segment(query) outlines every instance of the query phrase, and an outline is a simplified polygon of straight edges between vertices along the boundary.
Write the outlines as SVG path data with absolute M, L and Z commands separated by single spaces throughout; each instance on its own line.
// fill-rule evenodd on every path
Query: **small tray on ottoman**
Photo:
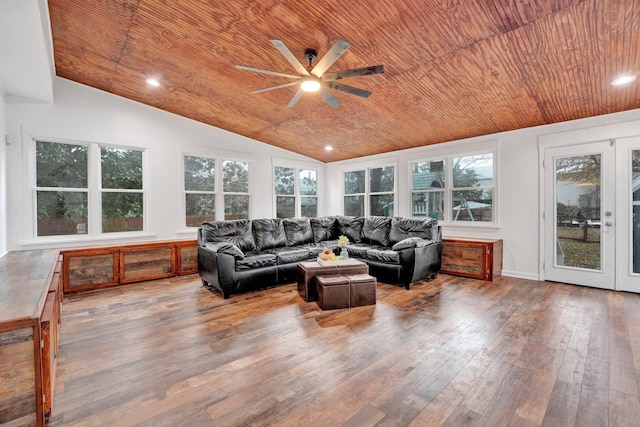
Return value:
M 350 304 L 350 285 L 349 280 L 344 276 L 317 276 L 316 278 L 318 298 L 317 304 L 322 310 L 346 308 L 349 308 Z

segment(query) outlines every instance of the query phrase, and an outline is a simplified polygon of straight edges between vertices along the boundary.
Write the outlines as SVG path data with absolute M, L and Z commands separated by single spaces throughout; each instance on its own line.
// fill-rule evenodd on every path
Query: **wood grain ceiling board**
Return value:
M 626 110 L 640 107 L 640 83 L 612 88 L 610 81 L 622 72 L 640 73 L 640 0 L 473 0 L 338 1 L 282 0 L 212 2 L 203 0 L 49 0 L 56 71 L 57 75 L 282 148 L 328 162 Z M 236 63 L 296 75 L 292 66 L 268 40 L 281 38 L 301 63 L 304 49 L 311 46 L 322 57 L 340 37 L 353 45 L 328 71 L 384 64 L 385 74 L 350 79 L 344 83 L 373 92 L 368 100 L 332 90 L 341 105 L 333 110 L 317 95 L 307 94 L 291 109 L 285 107 L 297 89 L 293 87 L 255 94 L 249 91 L 289 82 L 286 78 L 237 70 Z M 148 76 L 159 76 L 163 86 L 151 90 L 143 83 Z M 327 144 L 337 147 L 332 153 L 323 149 Z

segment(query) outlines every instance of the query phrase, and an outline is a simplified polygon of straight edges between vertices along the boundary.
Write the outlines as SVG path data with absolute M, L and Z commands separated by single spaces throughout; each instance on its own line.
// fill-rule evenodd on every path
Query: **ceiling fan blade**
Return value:
M 372 66 L 353 69 L 334 72 L 322 74 L 321 81 L 331 81 L 343 79 L 348 78 L 364 76 L 369 75 L 380 74 L 384 73 L 384 65 L 375 65 L 377 66 Z
M 272 38 L 271 42 L 280 52 L 288 61 L 294 68 L 298 73 L 304 76 L 308 76 L 309 72 L 306 69 L 296 58 L 291 52 L 285 44 L 281 40 L 273 39 Z
M 316 65 L 311 71 L 311 75 L 312 74 L 317 77 L 321 77 L 324 72 L 351 46 L 349 43 L 339 38 L 332 47 Z
M 354 95 L 364 98 L 368 98 L 371 94 L 371 92 L 365 90 L 350 86 L 335 82 L 329 82 L 325 84 L 328 87 L 340 91 Z
M 324 88 L 323 87 L 320 91 L 321 94 L 324 99 L 331 107 L 335 108 L 339 106 L 339 103 L 335 97 Z
M 284 88 L 292 86 L 297 85 L 300 83 L 298 82 L 290 82 L 292 83 L 288 83 L 275 86 L 256 90 L 254 90 L 248 93 L 254 94 L 273 90 L 278 89 Z
M 266 70 L 258 68 L 239 65 L 236 65 L 235 67 L 243 70 L 258 73 L 268 74 L 271 75 L 283 77 L 296 79 L 300 79 L 302 77 L 289 74 L 281 73 L 273 71 Z
M 287 105 L 286 108 L 290 108 L 294 106 L 302 96 L 304 93 L 305 92 L 301 89 L 299 89 Z

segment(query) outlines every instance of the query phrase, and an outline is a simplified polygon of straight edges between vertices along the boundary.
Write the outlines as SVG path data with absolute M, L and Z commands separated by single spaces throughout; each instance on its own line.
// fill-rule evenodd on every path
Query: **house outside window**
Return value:
M 317 171 L 309 169 L 300 169 L 293 167 L 274 166 L 274 183 L 276 214 L 276 218 L 283 218 L 300 216 L 311 217 L 317 216 L 318 203 L 317 190 Z
M 494 219 L 494 170 L 493 153 L 483 153 L 479 154 L 448 156 L 444 158 L 415 162 L 410 164 L 411 176 L 411 216 L 416 217 L 433 217 L 445 222 L 492 223 Z
M 394 216 L 395 188 L 395 166 L 385 166 L 353 171 L 344 172 L 344 207 L 343 211 L 345 216 L 362 216 L 366 215 L 387 216 Z
M 199 227 L 203 222 L 215 220 L 216 208 L 216 159 L 207 157 L 186 155 L 183 157 L 184 175 L 185 226 L 190 227 Z
M 222 163 L 223 177 L 224 220 L 243 219 L 249 219 L 250 198 L 249 177 L 249 162 L 226 160 Z

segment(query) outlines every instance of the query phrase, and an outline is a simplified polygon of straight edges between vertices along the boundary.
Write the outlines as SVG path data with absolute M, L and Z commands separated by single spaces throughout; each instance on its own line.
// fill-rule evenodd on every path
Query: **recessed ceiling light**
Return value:
M 612 87 L 613 86 L 619 86 L 623 85 L 628 84 L 636 80 L 636 75 L 622 75 L 611 82 Z
M 325 147 L 325 151 L 332 151 L 333 149 L 333 147 L 329 145 L 328 145 L 326 146 Z
M 157 79 L 153 78 L 149 78 L 145 80 L 147 81 L 146 82 L 149 86 L 158 87 L 160 86 L 160 82 Z

